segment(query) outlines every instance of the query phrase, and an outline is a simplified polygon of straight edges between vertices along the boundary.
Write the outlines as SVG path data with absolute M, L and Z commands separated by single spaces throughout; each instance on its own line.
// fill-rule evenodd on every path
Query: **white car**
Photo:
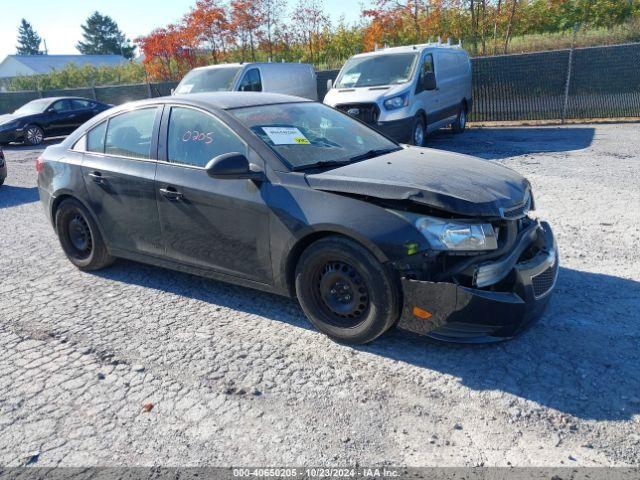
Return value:
M 312 65 L 301 63 L 237 63 L 235 64 L 222 64 L 196 68 L 187 73 L 176 88 L 174 94 L 181 94 L 228 91 L 244 91 L 278 93 L 291 95 L 314 100 L 318 99 L 318 90 L 316 74 Z
M 400 142 L 421 146 L 425 144 L 428 134 L 449 124 L 457 134 L 465 130 L 468 115 L 472 107 L 472 76 L 469 56 L 461 46 L 437 43 L 389 48 L 353 56 L 344 65 L 334 83 L 328 82 L 328 92 L 324 99 L 324 103 L 340 110 L 372 126 Z

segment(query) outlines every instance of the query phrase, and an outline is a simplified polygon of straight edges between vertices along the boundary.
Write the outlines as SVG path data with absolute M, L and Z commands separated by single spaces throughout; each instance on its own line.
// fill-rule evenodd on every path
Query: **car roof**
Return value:
M 283 68 L 294 66 L 298 67 L 303 66 L 308 67 L 312 65 L 308 63 L 288 62 L 248 62 L 244 63 L 231 63 L 208 65 L 203 66 L 194 68 L 190 71 L 198 71 L 215 69 L 226 68 L 237 68 L 248 67 L 267 66 L 274 67 L 272 66 Z
M 288 95 L 272 93 L 256 92 L 203 92 L 205 93 L 182 94 L 151 99 L 139 102 L 135 102 L 136 106 L 147 104 L 167 103 L 168 102 L 175 103 L 190 104 L 198 106 L 224 110 L 237 108 L 277 104 L 307 102 L 312 102 L 309 99 Z
M 52 102 L 60 100 L 82 100 L 93 101 L 99 103 L 101 103 L 97 101 L 89 98 L 74 96 L 70 96 L 66 97 L 48 97 L 38 98 L 31 101 L 36 101 L 34 100 L 42 101 L 47 101 Z

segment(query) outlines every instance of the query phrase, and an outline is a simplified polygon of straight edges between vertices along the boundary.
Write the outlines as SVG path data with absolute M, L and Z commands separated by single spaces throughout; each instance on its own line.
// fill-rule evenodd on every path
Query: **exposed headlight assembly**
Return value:
M 409 103 L 408 98 L 408 93 L 404 93 L 404 94 L 390 98 L 384 101 L 384 105 L 387 110 L 392 110 L 408 106 Z
M 489 224 L 465 223 L 445 220 L 433 217 L 420 217 L 415 222 L 415 226 L 422 234 L 427 239 L 433 250 L 444 251 L 483 251 L 494 250 L 498 248 L 496 235 L 493 227 Z

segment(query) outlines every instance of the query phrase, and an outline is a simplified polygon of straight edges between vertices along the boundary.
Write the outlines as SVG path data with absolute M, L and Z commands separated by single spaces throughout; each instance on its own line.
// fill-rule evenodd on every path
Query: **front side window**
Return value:
M 91 152 L 100 153 L 104 153 L 104 142 L 107 123 L 106 121 L 95 127 L 87 134 L 86 147 L 86 151 Z
M 110 155 L 146 159 L 150 159 L 152 134 L 157 110 L 155 107 L 130 111 L 116 116 L 109 119 L 107 129 L 105 143 L 105 153 Z
M 193 70 L 187 74 L 177 87 L 175 91 L 176 94 L 183 94 L 205 92 L 228 91 L 232 90 L 236 78 L 242 67 L 217 67 L 219 68 L 201 69 Z
M 426 88 L 427 84 L 427 80 L 429 77 L 434 75 L 434 71 L 433 58 L 432 54 L 427 54 L 421 66 L 419 75 L 418 84 L 418 90 L 422 91 Z
M 245 75 L 240 85 L 239 90 L 241 91 L 245 91 L 262 92 L 261 76 L 258 69 L 255 68 L 248 71 Z
M 414 70 L 418 57 L 418 53 L 405 53 L 401 54 L 384 54 L 361 57 L 355 57 L 349 60 L 345 65 L 341 74 L 336 81 L 335 87 L 340 88 L 369 87 L 376 86 L 395 85 L 409 82 L 413 75 Z
M 270 105 L 228 110 L 233 114 L 275 152 L 292 170 L 302 170 L 313 167 L 354 162 L 369 156 L 373 156 L 402 148 L 375 131 L 348 116 L 322 104 L 311 102 Z
M 208 114 L 195 109 L 180 107 L 172 107 L 170 112 L 167 146 L 169 162 L 179 164 L 200 167 L 205 167 L 210 160 L 219 155 L 234 152 L 246 154 L 247 147 L 228 127 L 219 120 Z

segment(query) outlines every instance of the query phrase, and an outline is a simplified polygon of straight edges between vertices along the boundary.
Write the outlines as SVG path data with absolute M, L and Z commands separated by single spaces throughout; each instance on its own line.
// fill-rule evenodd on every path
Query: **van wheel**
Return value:
M 424 119 L 421 114 L 415 116 L 413 124 L 411 137 L 410 144 L 416 146 L 424 146 L 426 143 L 426 128 Z
M 467 119 L 466 108 L 464 104 L 461 104 L 459 108 L 458 114 L 456 120 L 451 124 L 453 132 L 458 134 L 464 132 L 466 127 Z
M 95 222 L 82 204 L 73 199 L 67 199 L 62 201 L 56 212 L 55 219 L 55 227 L 62 247 L 69 260 L 80 270 L 89 271 L 98 270 L 112 264 L 115 259 L 108 254 L 105 244 Z
M 349 343 L 362 344 L 371 342 L 389 329 L 399 317 L 399 300 L 396 287 L 387 269 L 366 249 L 352 240 L 337 236 L 330 236 L 317 241 L 304 251 L 298 263 L 295 274 L 295 282 L 297 297 L 307 317 L 316 328 L 336 340 Z

